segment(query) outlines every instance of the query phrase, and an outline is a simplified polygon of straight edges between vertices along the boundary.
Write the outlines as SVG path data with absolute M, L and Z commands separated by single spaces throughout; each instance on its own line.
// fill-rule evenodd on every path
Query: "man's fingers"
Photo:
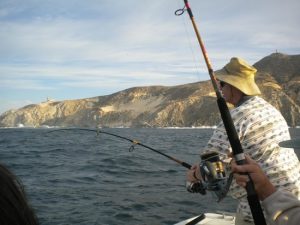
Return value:
M 257 163 L 253 164 L 253 163 L 249 164 L 239 165 L 233 164 L 232 167 L 232 171 L 236 173 L 253 173 L 258 171 L 259 169 L 259 167 Z
M 196 170 L 198 166 L 197 165 L 193 165 L 191 168 L 191 170 Z
M 235 173 L 234 175 L 233 175 L 236 180 L 242 182 L 248 182 L 249 181 L 249 177 L 247 175 L 243 175 Z
M 248 154 L 245 154 L 245 158 L 247 163 L 250 164 L 257 164 L 257 162 L 251 158 Z
M 196 165 L 193 165 L 190 170 L 189 169 L 186 173 L 186 177 L 189 182 L 195 182 L 199 180 L 200 178 L 200 177 L 197 172 L 198 171 L 199 171 L 197 163 Z

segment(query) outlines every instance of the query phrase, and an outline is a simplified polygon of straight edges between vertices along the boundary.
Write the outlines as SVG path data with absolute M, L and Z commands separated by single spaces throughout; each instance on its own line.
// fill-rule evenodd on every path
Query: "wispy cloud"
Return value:
M 51 87 L 46 84 L 44 84 L 39 80 L 22 79 L 14 80 L 6 79 L 8 80 L 2 79 L 1 78 L 0 88 L 5 88 L 10 87 L 10 89 L 15 90 L 13 89 L 24 90 L 33 90 L 31 91 L 40 90 L 51 90 L 55 89 L 55 87 Z

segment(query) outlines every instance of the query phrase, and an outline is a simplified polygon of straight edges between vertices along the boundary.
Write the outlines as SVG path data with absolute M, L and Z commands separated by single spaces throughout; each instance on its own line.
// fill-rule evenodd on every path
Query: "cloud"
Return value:
M 21 79 L 15 80 L 5 79 L 1 79 L 0 88 L 7 89 L 7 88 L 11 89 L 24 90 L 29 90 L 33 91 L 38 90 L 51 90 L 56 88 L 53 85 L 52 87 L 46 84 L 44 84 L 39 80 Z
M 187 13 L 179 17 L 173 15 L 175 10 L 183 7 L 183 1 L 166 0 L 162 1 L 146 0 L 142 1 L 134 0 L 119 1 L 103 0 L 70 1 L 48 0 L 39 1 L 31 0 L 2 0 L 0 4 L 0 86 L 6 90 L 7 96 L 13 96 L 17 87 L 28 92 L 27 100 L 34 99 L 39 93 L 45 95 L 54 90 L 64 98 L 94 94 L 109 93 L 134 86 L 159 85 L 175 85 L 209 79 L 206 66 L 193 29 Z M 224 0 L 218 0 L 207 2 L 190 0 L 196 21 L 214 69 L 219 69 L 234 56 L 240 56 L 253 63 L 278 49 L 284 53 L 299 53 L 300 47 L 300 32 L 298 28 L 300 17 L 298 10 L 300 4 L 298 0 L 288 0 L 284 2 L 279 0 L 253 1 L 244 2 L 239 0 L 233 0 L 224 4 Z M 30 98 L 28 89 L 37 90 Z M 71 88 L 77 89 L 76 94 Z

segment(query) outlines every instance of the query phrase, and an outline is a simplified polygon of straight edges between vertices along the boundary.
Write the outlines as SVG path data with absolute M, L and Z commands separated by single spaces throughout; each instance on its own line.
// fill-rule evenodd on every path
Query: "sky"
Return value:
M 184 0 L 39 0 L 0 0 L 0 114 L 11 109 L 17 109 L 29 104 L 37 104 L 44 101 L 48 98 L 58 101 L 108 95 L 131 87 L 157 85 L 171 86 L 201 81 L 209 79 L 207 69 L 187 12 L 180 16 L 175 16 L 174 11 L 184 7 Z M 221 69 L 233 56 L 242 57 L 251 64 L 277 51 L 289 55 L 300 54 L 300 0 L 253 0 L 249 1 L 235 0 L 211 0 L 207 1 L 189 0 L 194 17 L 214 70 Z

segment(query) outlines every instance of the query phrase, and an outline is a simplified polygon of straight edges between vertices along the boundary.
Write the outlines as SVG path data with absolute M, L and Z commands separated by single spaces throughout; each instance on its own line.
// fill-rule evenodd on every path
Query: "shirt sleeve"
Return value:
M 300 220 L 300 201 L 292 194 L 288 192 L 277 190 L 276 192 L 271 195 L 262 202 L 262 206 L 264 207 L 267 218 L 271 225 L 298 225 Z

